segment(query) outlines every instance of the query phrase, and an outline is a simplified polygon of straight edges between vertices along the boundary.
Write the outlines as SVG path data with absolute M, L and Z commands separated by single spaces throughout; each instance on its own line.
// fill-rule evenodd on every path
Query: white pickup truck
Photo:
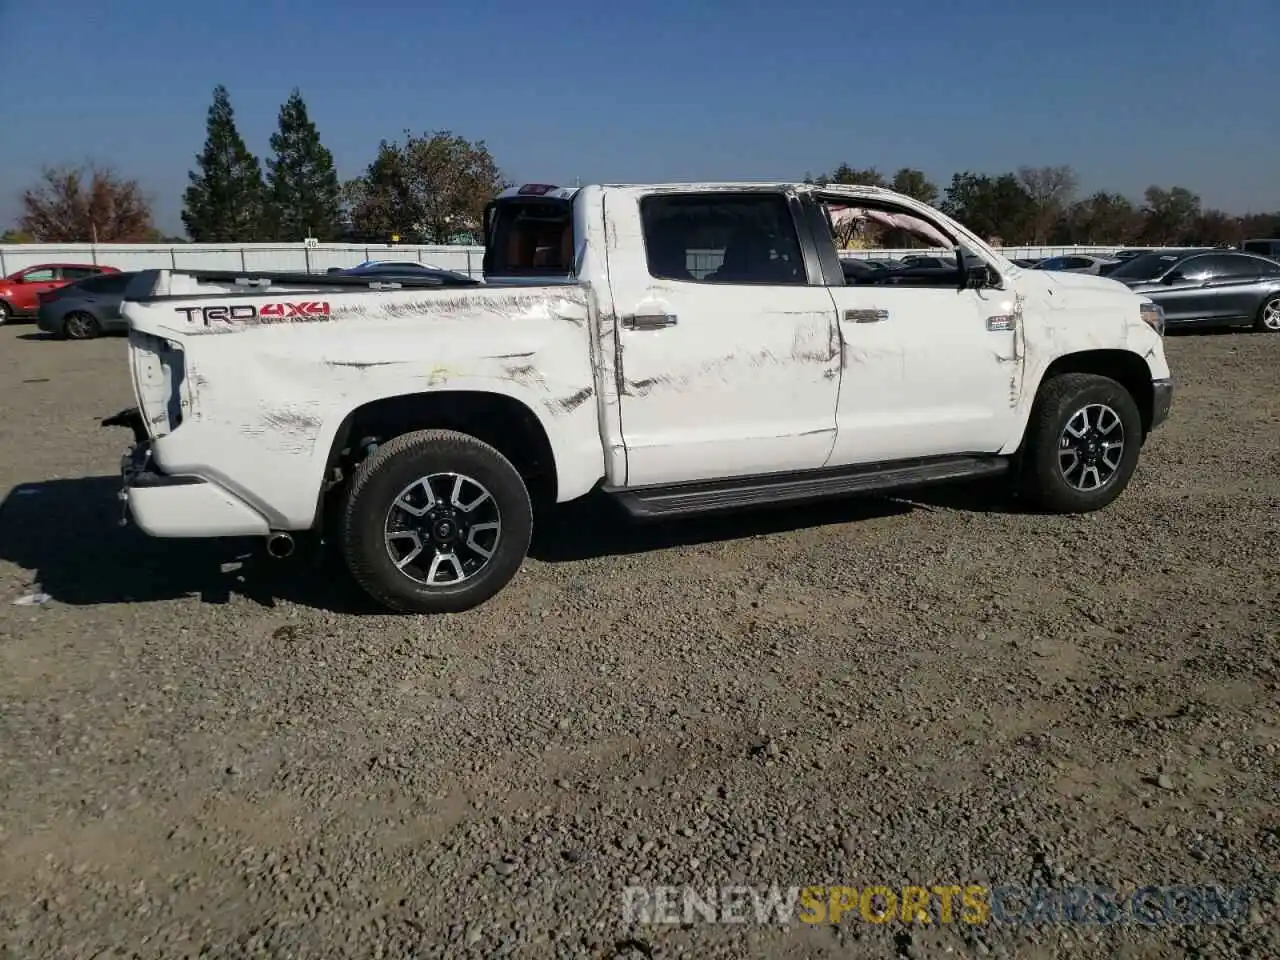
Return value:
M 698 183 L 565 189 L 530 186 L 497 200 L 486 214 L 485 284 L 432 276 L 385 285 L 357 277 L 152 271 L 134 278 L 124 305 L 137 407 L 103 423 L 133 425 L 136 442 L 124 457 L 122 500 L 137 526 L 156 537 L 262 537 L 273 555 L 289 553 L 295 534 L 321 531 L 339 545 L 356 580 L 385 607 L 406 612 L 460 611 L 482 603 L 508 584 L 527 556 L 536 503 L 566 502 L 600 490 L 638 518 L 664 518 L 1005 475 L 1017 491 L 1047 512 L 1092 512 L 1112 502 L 1129 483 L 1145 439 L 1168 415 L 1172 391 L 1159 308 L 1108 278 L 1022 270 L 938 210 L 882 188 L 784 183 Z M 956 268 L 878 269 L 843 257 L 832 236 L 852 219 L 873 223 L 900 247 L 908 236 L 954 249 Z

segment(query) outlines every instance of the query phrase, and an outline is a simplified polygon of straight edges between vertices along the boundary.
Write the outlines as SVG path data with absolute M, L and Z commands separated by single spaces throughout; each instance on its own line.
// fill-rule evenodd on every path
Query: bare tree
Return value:
M 23 212 L 19 221 L 20 229 L 38 242 L 91 242 L 114 243 L 145 242 L 154 236 L 150 204 L 136 180 L 122 178 L 112 168 L 88 163 L 80 166 L 45 167 L 38 183 L 23 191 L 21 198 Z
M 1077 177 L 1069 165 L 1038 167 L 1021 166 L 1017 172 L 1017 180 L 1031 200 L 1031 213 L 1030 224 L 1033 244 L 1044 244 L 1058 222 L 1066 213 L 1076 192 Z

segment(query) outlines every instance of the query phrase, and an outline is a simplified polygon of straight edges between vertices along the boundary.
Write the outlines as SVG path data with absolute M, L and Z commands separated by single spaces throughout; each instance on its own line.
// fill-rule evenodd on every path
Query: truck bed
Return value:
M 325 468 L 345 423 L 364 405 L 430 393 L 472 391 L 503 395 L 524 405 L 538 418 L 549 439 L 583 474 L 598 478 L 602 459 L 595 376 L 598 346 L 595 303 L 587 286 L 561 283 L 494 287 L 405 280 L 395 289 L 379 288 L 365 278 L 199 271 L 150 271 L 136 277 L 121 308 L 130 328 L 130 360 L 138 404 L 153 450 L 154 463 L 167 474 L 193 475 L 219 481 L 247 499 L 275 529 L 302 529 L 311 525 Z M 235 479 L 219 475 L 216 464 L 246 464 Z

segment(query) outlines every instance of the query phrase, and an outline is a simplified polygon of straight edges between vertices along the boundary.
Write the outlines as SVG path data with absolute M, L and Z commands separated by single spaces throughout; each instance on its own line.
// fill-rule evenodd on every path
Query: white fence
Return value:
M 333 267 L 350 267 L 368 259 L 419 261 L 474 276 L 482 274 L 482 246 L 440 245 L 435 246 L 324 244 L 312 247 L 300 243 L 223 245 L 205 244 L 146 245 L 138 244 L 100 245 L 83 244 L 73 245 L 38 244 L 0 245 L 0 277 L 34 265 L 59 262 L 104 264 L 123 270 L 156 269 L 200 269 L 298 271 L 322 273 Z M 1073 253 L 1106 255 L 1124 247 L 1108 246 L 1005 247 L 1001 253 L 1010 258 L 1036 258 Z M 842 256 L 861 258 L 895 257 L 910 254 L 948 254 L 947 250 L 884 250 L 842 250 Z M 720 252 L 690 250 L 690 269 L 714 270 Z
M 323 272 L 333 267 L 351 267 L 365 260 L 397 260 L 421 262 L 476 276 L 481 273 L 483 248 L 478 246 L 442 246 L 323 244 L 312 247 L 296 244 L 185 244 L 163 245 L 127 244 L 106 245 L 76 244 L 72 245 L 42 244 L 0 245 L 0 275 L 6 276 L 32 265 L 57 262 L 102 264 L 125 270 L 158 269 L 251 270 Z

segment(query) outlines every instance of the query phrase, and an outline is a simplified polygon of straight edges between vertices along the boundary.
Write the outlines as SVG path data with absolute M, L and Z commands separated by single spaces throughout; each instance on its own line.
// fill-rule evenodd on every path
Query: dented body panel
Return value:
M 167 474 L 203 476 L 237 495 L 264 514 L 273 529 L 310 528 L 336 433 L 347 416 L 361 405 L 384 398 L 441 391 L 476 391 L 500 394 L 523 403 L 543 426 L 555 452 L 560 497 L 578 497 L 597 483 L 603 469 L 591 344 L 594 307 L 588 288 L 559 286 L 435 291 L 285 293 L 207 300 L 208 292 L 184 300 L 182 291 L 125 306 L 137 352 L 142 336 L 177 343 L 182 352 L 181 421 L 153 440 L 153 460 Z M 217 306 L 260 308 L 301 300 L 323 300 L 328 313 L 273 321 L 192 319 L 192 309 Z M 142 397 L 144 408 L 158 401 Z
M 1100 351 L 1142 359 L 1153 383 L 1170 379 L 1160 336 L 1140 315 L 1141 297 L 1105 278 L 1021 270 L 952 219 L 910 198 L 877 188 L 774 183 L 586 186 L 572 191 L 575 280 L 441 289 L 376 290 L 323 282 L 226 282 L 175 271 L 156 271 L 144 296 L 127 296 L 122 311 L 130 326 L 130 363 L 152 466 L 164 475 L 197 478 L 217 489 L 128 490 L 132 510 L 156 536 L 224 535 L 313 528 L 338 447 L 360 440 L 343 434 L 360 408 L 382 401 L 459 391 L 499 396 L 520 404 L 537 420 L 550 446 L 557 501 L 573 500 L 602 485 L 614 491 L 957 455 L 1000 456 L 1018 451 L 1045 373 L 1059 360 Z M 727 193 L 776 195 L 794 219 L 803 269 L 785 284 L 715 282 L 654 272 L 641 211 L 645 197 Z M 975 287 L 859 285 L 845 280 L 830 234 L 817 212 L 824 204 L 893 208 L 958 241 L 988 267 L 992 281 Z M 203 505 L 216 504 L 208 524 L 191 520 Z

